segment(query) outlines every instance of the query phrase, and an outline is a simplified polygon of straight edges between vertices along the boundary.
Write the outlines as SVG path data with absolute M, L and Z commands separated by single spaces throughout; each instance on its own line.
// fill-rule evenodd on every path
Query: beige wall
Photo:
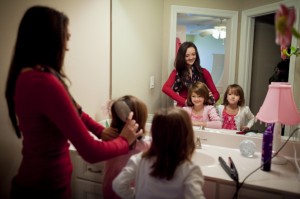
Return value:
M 71 92 L 78 102 L 82 105 L 84 110 L 94 118 L 99 120 L 107 116 L 102 113 L 101 106 L 109 99 L 110 69 L 110 2 L 106 0 L 91 0 L 87 1 L 75 0 L 28 0 L 24 1 L 14 0 L 8 1 L 1 1 L 0 10 L 1 15 L 0 22 L 1 31 L 0 34 L 0 67 L 0 112 L 1 110 L 0 124 L 0 198 L 7 198 L 10 183 L 12 178 L 16 173 L 21 157 L 21 141 L 15 135 L 8 118 L 8 113 L 4 93 L 7 75 L 19 23 L 26 9 L 33 5 L 48 5 L 62 11 L 68 15 L 70 19 L 70 25 L 71 39 L 69 43 L 70 51 L 67 53 L 65 63 L 65 71 L 72 83 L 70 88 Z
M 163 1 L 159 0 L 113 0 L 112 3 L 112 98 L 115 99 L 123 95 L 130 94 L 136 96 L 146 103 L 149 113 L 152 113 L 160 107 L 161 86 L 162 50 L 163 5 Z M 154 88 L 150 88 L 149 84 L 150 80 L 150 76 L 154 76 Z

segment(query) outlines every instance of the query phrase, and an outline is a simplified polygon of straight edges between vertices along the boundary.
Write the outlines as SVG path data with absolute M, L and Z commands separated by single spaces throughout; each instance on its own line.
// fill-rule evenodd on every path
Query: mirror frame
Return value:
M 225 54 L 225 68 L 228 64 L 228 84 L 235 83 L 235 74 L 237 41 L 238 19 L 238 11 L 223 10 L 219 9 L 214 9 L 195 7 L 182 6 L 172 5 L 171 8 L 170 31 L 169 43 L 168 70 L 169 74 L 173 69 L 173 64 L 175 57 L 175 53 L 174 55 L 175 49 L 176 34 L 177 18 L 178 13 L 194 14 L 212 17 L 216 17 L 220 18 L 221 17 L 229 19 L 230 23 L 227 24 L 230 34 L 227 33 L 228 43 L 226 43 L 226 47 Z

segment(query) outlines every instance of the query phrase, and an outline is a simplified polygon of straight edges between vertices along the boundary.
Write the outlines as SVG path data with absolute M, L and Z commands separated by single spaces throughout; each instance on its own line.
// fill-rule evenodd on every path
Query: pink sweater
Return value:
M 112 187 L 112 183 L 113 181 L 123 168 L 126 164 L 130 157 L 135 154 L 146 151 L 150 147 L 150 143 L 149 141 L 145 141 L 141 140 L 143 141 L 137 141 L 136 146 L 134 149 L 130 150 L 131 151 L 127 154 L 120 156 L 114 158 L 106 161 L 105 164 L 104 176 L 103 183 L 103 198 L 116 199 L 122 199 L 113 191 Z
M 213 128 L 218 129 L 222 128 L 222 120 L 218 114 L 215 107 L 210 105 L 205 105 L 204 108 L 202 116 L 202 118 L 197 120 L 192 114 L 192 107 L 183 107 L 184 111 L 185 109 L 191 117 L 192 122 L 193 121 L 206 122 L 207 124 L 206 128 Z
M 128 142 L 124 138 L 120 137 L 112 141 L 107 142 L 103 142 L 96 140 L 89 134 L 88 130 L 99 136 L 104 127 L 93 120 L 85 113 L 80 117 L 62 83 L 52 74 L 35 70 L 31 70 L 20 74 L 16 84 L 15 97 L 15 107 L 19 122 L 19 126 L 23 136 L 22 161 L 16 177 L 14 178 L 15 189 L 21 189 L 34 192 L 42 191 L 44 193 L 54 193 L 61 189 L 56 195 L 57 198 L 67 198 L 70 193 L 70 188 L 72 168 L 69 151 L 69 140 L 73 144 L 83 159 L 91 163 L 102 161 L 119 155 L 126 154 L 129 150 Z

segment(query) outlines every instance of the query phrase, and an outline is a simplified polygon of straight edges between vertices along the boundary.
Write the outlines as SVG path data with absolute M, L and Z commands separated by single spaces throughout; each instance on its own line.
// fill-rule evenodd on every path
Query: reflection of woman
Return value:
M 212 103 L 216 102 L 219 98 L 219 94 L 216 88 L 209 71 L 204 68 L 200 67 L 200 60 L 197 48 L 194 43 L 190 42 L 183 42 L 178 50 L 178 52 L 175 61 L 175 69 L 171 73 L 168 79 L 163 86 L 162 91 L 170 97 L 177 102 L 177 106 L 185 106 L 187 101 L 188 88 L 194 83 L 199 81 L 205 83 L 210 91 L 211 99 Z
M 142 132 L 136 133 L 138 127 L 134 120 L 129 119 L 119 137 L 109 142 L 102 142 L 94 138 L 89 134 L 88 130 L 99 136 L 104 134 L 104 128 L 82 111 L 80 107 L 72 98 L 64 81 L 62 67 L 69 37 L 67 16 L 62 13 L 50 8 L 41 6 L 35 6 L 28 9 L 23 17 L 19 27 L 17 38 L 6 86 L 6 98 L 8 105 L 9 115 L 18 137 L 23 137 L 22 160 L 19 170 L 12 183 L 11 198 L 49 198 L 66 199 L 70 198 L 72 167 L 69 151 L 69 141 L 75 146 L 79 154 L 87 161 L 92 163 L 104 160 L 120 155 L 125 154 L 129 151 L 129 147 Z M 131 112 L 129 118 L 133 117 Z

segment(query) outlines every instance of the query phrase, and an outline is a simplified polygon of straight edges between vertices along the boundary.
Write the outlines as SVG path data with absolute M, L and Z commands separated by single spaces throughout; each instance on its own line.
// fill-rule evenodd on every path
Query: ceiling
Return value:
M 209 16 L 200 15 L 184 13 L 178 13 L 177 18 L 177 25 L 182 25 L 186 26 L 187 35 L 188 34 L 198 34 L 196 30 L 201 30 L 214 28 L 214 26 L 217 26 L 221 24 L 221 19 L 222 21 L 222 25 L 226 25 L 226 18 L 213 17 Z M 275 15 L 276 14 L 272 13 L 266 15 L 255 17 L 256 22 L 257 21 L 274 25 L 274 19 Z
M 226 18 L 222 18 L 216 17 L 207 16 L 192 14 L 183 13 L 179 13 L 177 16 L 177 25 L 182 25 L 186 26 L 187 35 L 188 34 L 199 34 L 197 33 L 192 33 L 194 32 L 198 32 L 195 30 L 201 30 L 214 28 L 214 26 L 217 26 L 222 25 L 226 26 Z

